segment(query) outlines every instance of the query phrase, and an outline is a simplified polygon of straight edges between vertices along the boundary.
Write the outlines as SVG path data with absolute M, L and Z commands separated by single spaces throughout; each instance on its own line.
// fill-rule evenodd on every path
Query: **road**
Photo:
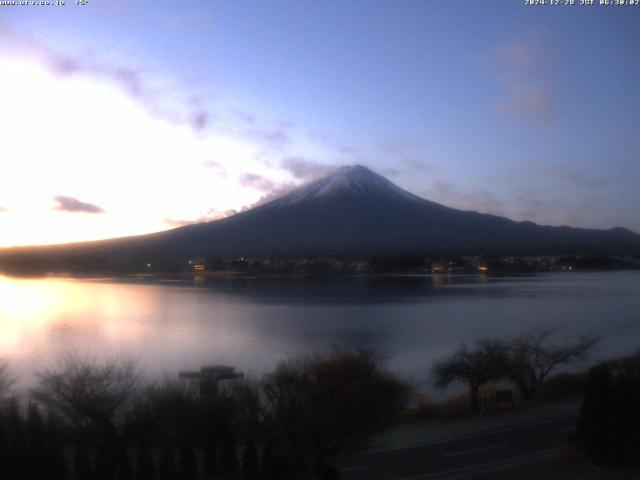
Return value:
M 568 435 L 575 429 L 578 417 L 578 412 L 572 412 L 455 439 L 403 448 L 385 449 L 355 453 L 334 458 L 329 463 L 338 473 L 338 478 L 346 480 L 419 480 L 488 479 L 514 478 L 514 472 L 532 465 L 538 465 L 553 457 L 558 447 L 566 443 Z

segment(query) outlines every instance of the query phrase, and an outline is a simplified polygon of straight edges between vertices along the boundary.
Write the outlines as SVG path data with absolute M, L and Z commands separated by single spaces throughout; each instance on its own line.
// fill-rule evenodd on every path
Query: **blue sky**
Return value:
M 0 64 L 5 80 L 1 130 L 10 140 L 3 151 L 0 229 L 15 232 L 3 240 L 4 245 L 79 240 L 145 232 L 224 216 L 281 193 L 340 164 L 365 164 L 410 191 L 447 205 L 548 224 L 606 228 L 622 226 L 639 231 L 640 121 L 640 6 L 526 6 L 520 1 L 253 1 L 130 2 L 89 0 L 89 4 L 42 7 L 0 6 Z M 59 233 L 42 237 L 42 221 Z M 25 181 L 42 170 L 47 181 Z

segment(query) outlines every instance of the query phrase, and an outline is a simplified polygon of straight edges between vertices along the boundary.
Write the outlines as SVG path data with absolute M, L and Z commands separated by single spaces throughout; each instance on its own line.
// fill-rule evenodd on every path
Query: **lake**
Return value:
M 203 281 L 201 277 L 190 279 L 79 279 L 52 277 L 33 279 L 0 277 L 0 355 L 10 361 L 14 372 L 27 384 L 35 372 L 70 350 L 101 357 L 124 355 L 135 358 L 150 374 L 175 373 L 182 369 L 198 369 L 201 365 L 221 363 L 233 365 L 243 372 L 259 375 L 272 369 L 281 360 L 302 353 L 321 351 L 335 347 L 374 348 L 389 356 L 388 365 L 395 373 L 418 382 L 423 381 L 434 358 L 452 351 L 459 343 L 487 336 L 511 336 L 542 324 L 560 326 L 564 336 L 592 333 L 604 336 L 593 358 L 603 358 L 630 353 L 640 348 L 640 272 L 566 273 L 507 276 L 454 275 L 348 276 L 324 278 L 224 278 Z

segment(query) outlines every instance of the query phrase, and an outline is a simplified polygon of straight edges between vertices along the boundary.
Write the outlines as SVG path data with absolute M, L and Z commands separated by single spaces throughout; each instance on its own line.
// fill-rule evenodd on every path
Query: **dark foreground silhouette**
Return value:
M 362 446 L 371 433 L 404 416 L 412 390 L 384 369 L 379 357 L 368 351 L 335 351 L 326 355 L 309 355 L 281 363 L 275 371 L 261 379 L 228 380 L 214 389 L 201 389 L 199 385 L 172 378 L 151 381 L 130 361 L 119 359 L 99 362 L 70 355 L 48 370 L 38 374 L 33 388 L 23 398 L 7 398 L 13 382 L 6 363 L 0 362 L 0 397 L 4 398 L 0 418 L 0 477 L 9 479 L 98 480 L 156 480 L 332 478 L 336 472 L 324 467 L 326 457 Z M 592 462 L 604 465 L 636 465 L 640 454 L 638 405 L 640 400 L 640 355 L 623 360 L 605 363 L 592 368 L 580 388 L 587 386 L 576 440 Z M 567 375 L 545 379 L 554 366 L 582 358 L 594 343 L 594 339 L 551 345 L 547 342 L 553 331 L 540 331 L 499 344 L 488 339 L 479 341 L 473 348 L 460 347 L 447 361 L 461 362 L 459 371 L 473 371 L 474 361 L 502 359 L 505 363 L 491 373 L 513 382 L 517 402 L 528 402 L 559 382 L 568 385 Z M 535 388 L 519 377 L 529 364 L 541 369 L 530 374 Z M 433 367 L 438 382 L 444 359 Z M 475 409 L 477 405 L 472 392 L 467 398 Z M 452 380 L 469 381 L 460 376 Z

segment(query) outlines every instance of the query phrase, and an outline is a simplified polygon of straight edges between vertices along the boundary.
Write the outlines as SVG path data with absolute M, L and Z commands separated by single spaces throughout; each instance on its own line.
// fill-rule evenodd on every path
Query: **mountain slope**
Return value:
M 608 251 L 636 249 L 640 247 L 640 236 L 624 229 L 594 230 L 541 226 L 528 222 L 515 222 L 501 217 L 452 209 L 416 196 L 398 187 L 386 179 L 361 166 L 340 168 L 331 175 L 296 190 L 265 205 L 220 221 L 189 226 L 162 235 L 176 250 L 191 249 L 221 256 L 362 254 L 367 253 L 395 254 L 402 253 L 447 253 L 512 252 L 545 251 L 563 253 L 582 251 Z M 188 239 L 190 247 L 181 244 Z
M 387 254 L 518 254 L 541 253 L 557 254 L 574 253 L 627 253 L 640 251 L 640 236 L 626 229 L 600 230 L 542 226 L 527 222 L 516 222 L 502 217 L 453 209 L 421 198 L 402 189 L 383 177 L 361 166 L 342 167 L 328 176 L 263 205 L 221 220 L 182 227 L 173 230 L 137 237 L 39 249 L 39 254 L 73 256 L 116 256 L 181 260 L 196 257 L 308 256 Z

